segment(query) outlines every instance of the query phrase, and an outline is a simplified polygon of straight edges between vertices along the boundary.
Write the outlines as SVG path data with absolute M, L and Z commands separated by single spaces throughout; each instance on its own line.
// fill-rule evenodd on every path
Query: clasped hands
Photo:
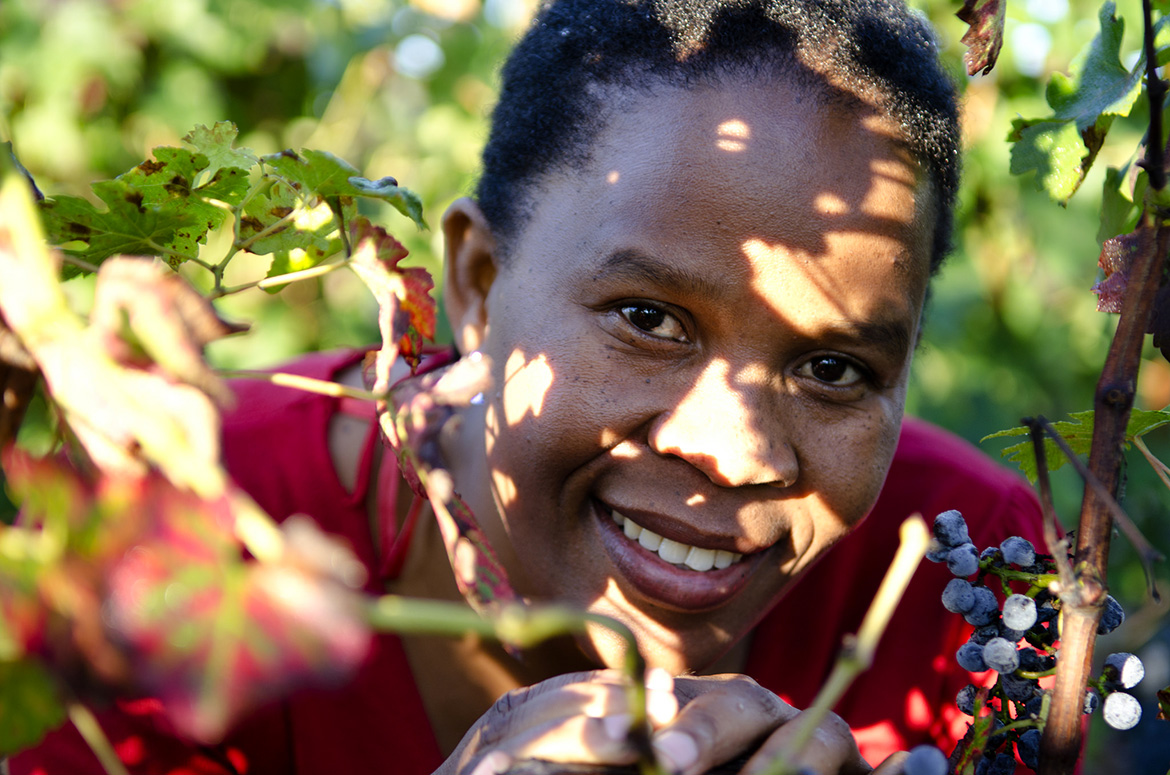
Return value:
M 598 765 L 598 770 L 637 763 L 638 755 L 629 733 L 633 719 L 628 710 L 628 689 L 620 672 L 613 669 L 565 674 L 506 693 L 472 727 L 436 775 L 501 775 L 526 759 L 566 764 L 566 771 L 583 772 L 581 765 Z M 665 771 L 678 775 L 700 775 L 723 763 L 750 754 L 740 771 L 744 775 L 761 772 L 790 741 L 800 712 L 747 676 L 735 674 L 671 678 L 664 670 L 651 670 L 647 677 L 647 713 L 655 757 Z M 793 762 L 801 771 L 826 775 L 896 775 L 906 754 L 893 754 L 874 771 L 864 760 L 846 723 L 833 713 L 828 715 Z

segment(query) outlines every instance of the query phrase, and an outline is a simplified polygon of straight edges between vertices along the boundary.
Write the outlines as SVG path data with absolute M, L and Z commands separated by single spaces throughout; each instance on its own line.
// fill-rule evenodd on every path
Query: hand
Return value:
M 514 771 L 517 765 L 526 772 L 618 772 L 637 761 L 637 752 L 629 739 L 630 718 L 623 679 L 618 671 L 602 670 L 564 675 L 504 695 L 468 733 L 437 775 L 490 775 Z M 669 771 L 686 775 L 705 773 L 726 762 L 738 759 L 732 772 L 752 773 L 761 770 L 790 740 L 795 727 L 788 723 L 801 713 L 744 675 L 670 678 L 664 671 L 652 671 L 648 678 L 647 711 L 653 732 L 652 745 L 660 764 Z M 846 723 L 830 713 L 794 764 L 814 772 L 835 775 L 861 775 L 872 770 L 861 756 Z M 874 775 L 894 775 L 900 772 L 903 755 L 894 755 L 881 765 Z M 521 760 L 542 759 L 541 766 L 520 765 Z

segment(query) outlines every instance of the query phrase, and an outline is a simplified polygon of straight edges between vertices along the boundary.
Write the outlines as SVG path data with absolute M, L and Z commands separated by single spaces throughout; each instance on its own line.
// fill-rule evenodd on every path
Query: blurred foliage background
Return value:
M 369 178 L 391 175 L 420 194 L 433 228 L 450 201 L 471 191 L 495 89 L 498 65 L 530 16 L 535 0 L 6 0 L 0 4 L 0 140 L 9 140 L 45 194 L 89 195 L 89 182 L 117 175 L 143 160 L 156 145 L 176 145 L 193 126 L 229 119 L 241 129 L 240 143 L 262 153 L 303 146 L 331 151 L 354 164 Z M 1019 0 L 1009 4 L 1004 54 L 992 75 L 967 79 L 960 63 L 965 25 L 955 18 L 956 0 L 912 0 L 935 24 L 946 60 L 965 94 L 965 171 L 956 252 L 935 282 L 925 337 L 917 356 L 908 409 L 976 442 L 1032 413 L 1060 419 L 1068 412 L 1091 408 L 1093 390 L 1116 320 L 1095 311 L 1097 228 L 1105 166 L 1125 163 L 1141 138 L 1146 108 L 1116 123 L 1092 174 L 1066 209 L 1055 205 L 1027 179 L 1010 176 L 1006 138 L 1012 118 L 1045 116 L 1045 74 L 1066 68 L 1097 31 L 1096 0 Z M 339 272 L 270 295 L 258 292 L 222 300 L 225 316 L 253 321 L 253 332 L 212 346 L 212 360 L 226 367 L 264 367 L 308 350 L 375 342 L 374 304 L 349 273 Z M 1087 772 L 1165 773 L 1170 756 L 1166 735 L 1153 718 L 1152 690 L 1170 683 L 1170 641 L 1165 622 L 1166 607 L 1146 599 L 1142 573 L 1123 539 L 1116 540 L 1110 580 L 1131 621 L 1097 649 L 1140 652 L 1146 660 L 1146 718 L 1138 731 L 1118 735 L 1096 721 Z M 1154 544 L 1170 554 L 1170 522 L 1162 517 L 1170 496 L 1135 451 L 1131 455 L 1125 504 Z M 417 262 L 437 271 L 442 249 L 437 229 L 421 233 L 389 208 L 370 213 L 394 230 Z M 1138 406 L 1159 409 L 1170 403 L 1170 366 L 1151 349 L 1142 368 Z M 1081 485 L 1067 467 L 1057 475 L 1059 508 L 1066 525 L 1075 524 Z M 1125 50 L 1136 56 L 1140 34 L 1138 2 L 1125 0 L 1118 13 L 1129 18 Z M 236 282 L 261 276 L 268 267 L 235 261 Z M 1163 429 L 1149 439 L 1155 452 L 1170 458 L 1170 436 Z M 25 441 L 44 444 L 45 425 L 29 422 Z M 84 306 L 87 289 L 83 280 L 72 291 Z M 1170 590 L 1166 564 L 1158 568 L 1162 589 Z M 222 255 L 227 246 L 211 244 L 211 255 Z

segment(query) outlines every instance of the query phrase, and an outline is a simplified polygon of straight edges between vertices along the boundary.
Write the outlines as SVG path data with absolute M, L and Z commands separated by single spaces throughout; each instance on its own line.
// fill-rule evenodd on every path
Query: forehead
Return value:
M 683 262 L 698 257 L 730 259 L 724 269 L 748 277 L 768 265 L 764 258 L 782 257 L 786 267 L 803 266 L 811 277 L 862 280 L 873 269 L 888 286 L 890 278 L 900 278 L 911 297 L 925 291 L 932 229 L 930 199 L 925 177 L 900 138 L 893 120 L 859 100 L 836 100 L 785 82 L 762 84 L 729 80 L 717 86 L 659 87 L 616 93 L 613 112 L 591 146 L 588 160 L 580 167 L 553 172 L 544 180 L 529 226 L 519 243 L 538 255 L 554 240 L 574 242 L 565 248 L 603 256 L 628 249 Z M 561 256 L 540 258 L 560 265 Z

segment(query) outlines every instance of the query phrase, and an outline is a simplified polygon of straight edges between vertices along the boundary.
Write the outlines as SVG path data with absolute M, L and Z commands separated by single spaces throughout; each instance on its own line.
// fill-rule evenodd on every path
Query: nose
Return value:
M 659 414 L 650 426 L 648 440 L 650 447 L 659 454 L 679 457 L 701 471 L 715 484 L 724 487 L 755 485 L 792 486 L 796 481 L 799 468 L 795 451 L 785 438 L 774 390 L 763 384 L 733 384 L 729 366 L 724 362 L 713 362 L 706 367 L 678 404 Z

